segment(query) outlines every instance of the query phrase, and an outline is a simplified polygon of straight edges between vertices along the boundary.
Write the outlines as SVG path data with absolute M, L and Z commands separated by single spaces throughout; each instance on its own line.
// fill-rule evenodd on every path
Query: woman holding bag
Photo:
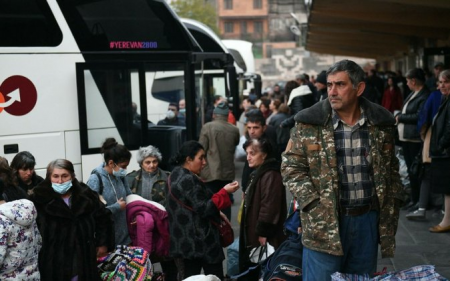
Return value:
M 171 165 L 176 165 L 169 178 L 169 191 L 166 197 L 166 207 L 169 217 L 170 251 L 168 255 L 176 260 L 179 278 L 184 279 L 201 273 L 202 267 L 205 275 L 212 274 L 223 280 L 223 267 L 224 253 L 220 243 L 219 230 L 211 221 L 220 223 L 220 218 L 227 218 L 219 211 L 232 205 L 228 193 L 233 193 L 240 187 L 236 181 L 226 185 L 221 190 L 214 194 L 208 189 L 198 175 L 206 164 L 205 152 L 201 144 L 195 141 L 189 141 L 184 143 L 175 157 L 171 161 Z
M 244 205 L 240 228 L 239 263 L 241 273 L 247 270 L 249 266 L 249 258 L 250 250 L 256 247 L 265 245 L 268 243 L 276 249 L 286 238 L 283 232 L 283 225 L 287 215 L 286 193 L 282 182 L 282 178 L 280 172 L 280 164 L 274 157 L 274 150 L 268 140 L 264 139 L 249 139 L 244 143 L 244 148 L 247 153 L 247 159 L 250 167 L 256 169 L 250 176 L 250 180 L 244 196 Z M 253 280 L 250 276 L 241 280 Z

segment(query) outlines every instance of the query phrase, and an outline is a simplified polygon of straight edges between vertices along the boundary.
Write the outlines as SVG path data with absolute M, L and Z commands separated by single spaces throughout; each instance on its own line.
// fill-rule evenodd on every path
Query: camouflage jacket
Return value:
M 291 138 L 287 148 L 283 155 L 281 170 L 284 184 L 297 199 L 301 210 L 317 198 L 321 202 L 308 212 L 301 212 L 301 216 L 303 232 L 303 244 L 310 249 L 334 255 L 343 255 L 339 231 L 339 192 L 337 163 L 332 122 L 332 110 L 328 98 L 305 110 L 301 111 L 295 117 L 297 125 L 291 130 Z M 371 147 L 370 154 L 372 158 L 373 178 L 380 209 L 379 226 L 379 240 L 383 257 L 393 257 L 395 248 L 395 236 L 398 224 L 399 210 L 403 196 L 403 192 L 398 171 L 399 164 L 395 154 L 394 139 L 395 121 L 391 113 L 380 106 L 372 103 L 361 97 L 359 101 L 367 117 Z

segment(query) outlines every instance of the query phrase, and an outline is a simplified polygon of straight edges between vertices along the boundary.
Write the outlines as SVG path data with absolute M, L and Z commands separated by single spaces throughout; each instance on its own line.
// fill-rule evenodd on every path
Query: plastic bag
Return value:
M 348 274 L 336 272 L 331 275 L 331 281 L 345 281 L 349 280 L 364 281 L 395 281 L 402 280 L 417 281 L 448 280 L 435 272 L 435 267 L 431 265 L 419 265 L 401 271 L 393 272 L 386 273 L 371 279 L 367 274 L 365 275 Z
M 266 245 L 253 248 L 250 252 L 249 257 L 250 261 L 254 263 L 259 263 L 263 261 L 269 256 L 273 253 L 275 252 L 275 250 L 273 246 L 271 246 L 267 241 Z
M 230 276 L 235 275 L 239 273 L 239 238 L 238 238 L 234 240 L 234 241 L 227 249 L 227 274 Z
M 217 276 L 213 275 L 208 275 L 206 276 L 202 274 L 203 275 L 198 275 L 192 276 L 188 278 L 183 280 L 184 281 L 220 281 L 220 280 Z

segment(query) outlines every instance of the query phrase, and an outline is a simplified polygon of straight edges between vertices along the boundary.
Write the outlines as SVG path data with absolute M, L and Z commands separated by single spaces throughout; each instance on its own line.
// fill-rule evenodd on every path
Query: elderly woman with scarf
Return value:
M 276 249 L 286 238 L 283 232 L 283 224 L 286 218 L 287 214 L 286 192 L 282 182 L 282 178 L 280 172 L 280 164 L 274 157 L 274 150 L 268 140 L 264 139 L 249 139 L 244 144 L 244 148 L 247 154 L 247 158 L 250 167 L 256 169 L 250 176 L 250 180 L 244 196 L 244 205 L 241 222 L 240 231 L 239 260 L 240 271 L 243 272 L 248 268 L 249 262 L 249 254 L 251 249 L 268 243 Z

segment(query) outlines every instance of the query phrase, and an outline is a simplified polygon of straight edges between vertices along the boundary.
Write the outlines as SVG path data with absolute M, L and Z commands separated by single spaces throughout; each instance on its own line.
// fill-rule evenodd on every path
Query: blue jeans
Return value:
M 314 280 L 331 280 L 331 274 L 336 272 L 356 274 L 360 275 L 369 274 L 371 277 L 376 271 L 379 235 L 378 234 L 378 211 L 369 211 L 371 212 L 358 216 L 346 216 L 342 215 L 340 219 L 340 236 L 344 254 L 343 256 L 337 256 L 312 250 L 304 247 L 302 264 L 303 270 L 303 281 Z

